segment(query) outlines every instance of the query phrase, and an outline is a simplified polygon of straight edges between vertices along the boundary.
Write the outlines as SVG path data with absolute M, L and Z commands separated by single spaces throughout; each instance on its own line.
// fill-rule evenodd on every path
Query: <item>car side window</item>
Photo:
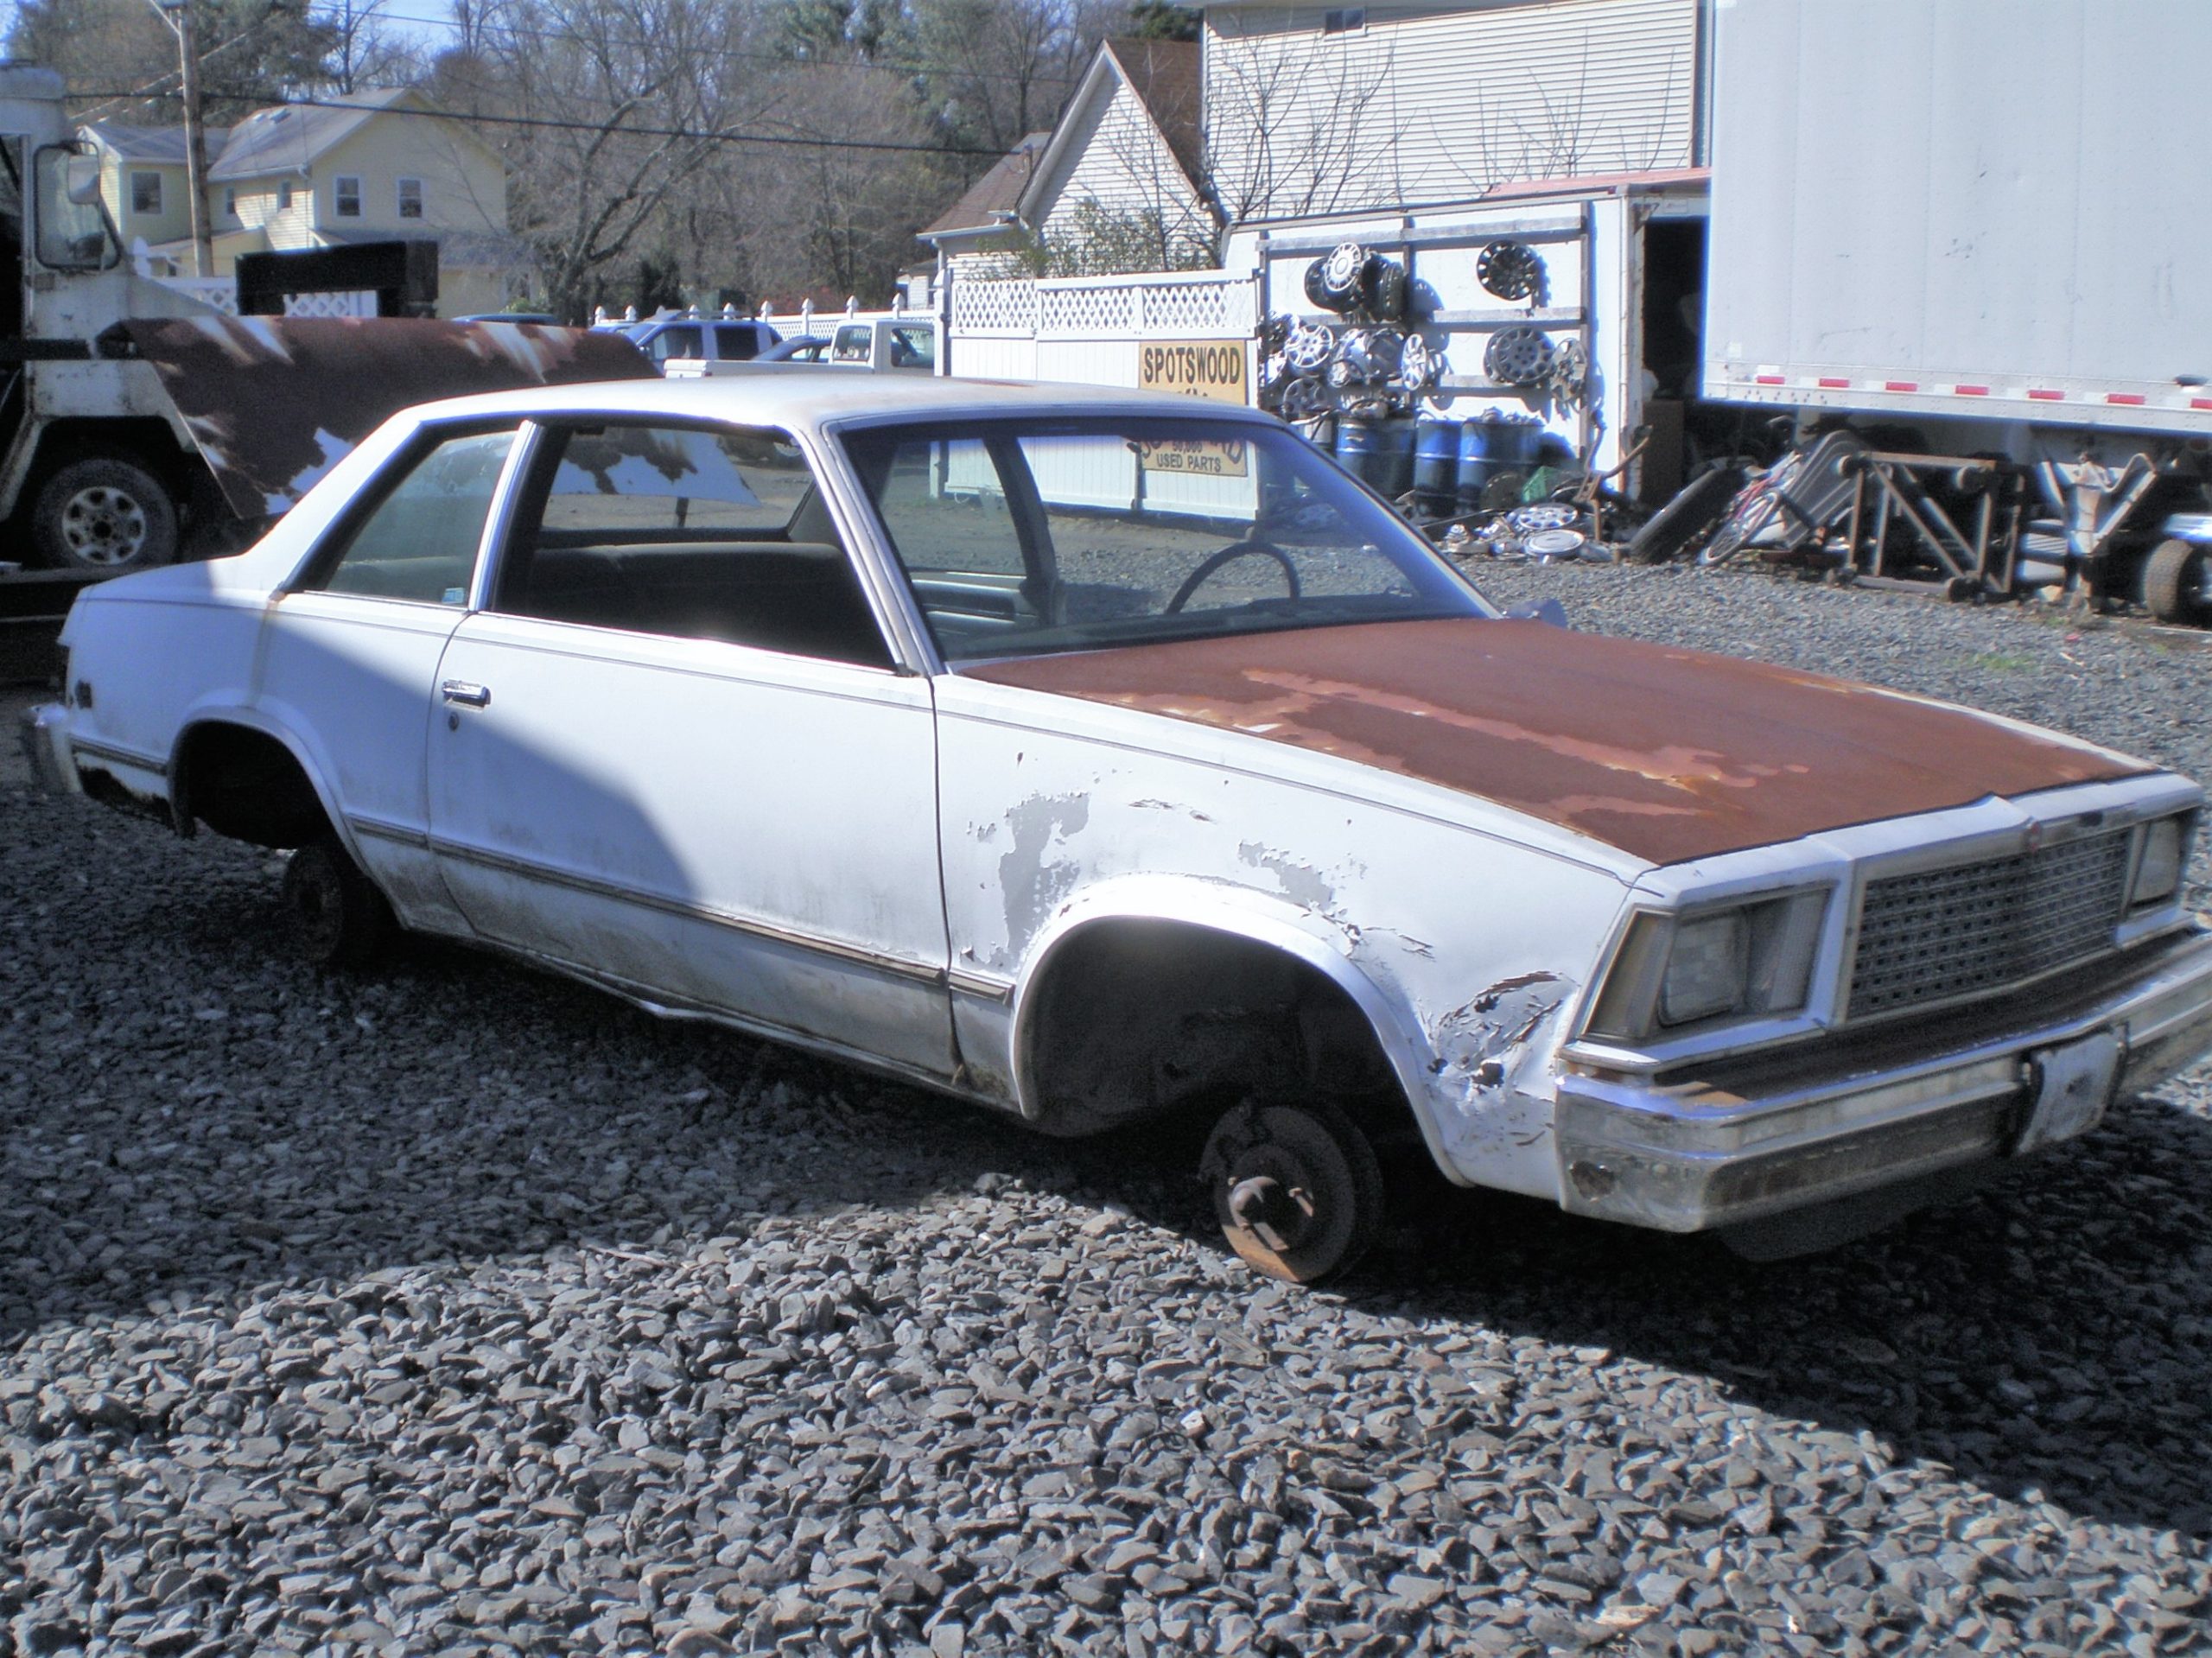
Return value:
M 456 606 L 466 604 L 480 541 L 498 481 L 515 438 L 513 429 L 455 435 L 435 442 L 415 460 L 346 537 L 335 556 L 318 561 L 318 572 L 303 585 L 304 589 Z
M 1026 573 L 1020 540 L 1009 518 L 1007 502 L 995 465 L 981 439 L 956 439 L 946 441 L 902 445 L 895 451 L 878 498 L 879 512 L 903 563 L 913 573 L 968 573 L 1020 576 Z
M 889 667 L 891 657 L 846 548 L 836 532 L 802 451 L 780 434 L 641 422 L 548 429 L 503 556 L 492 608 L 507 613 L 645 634 L 714 640 L 873 666 Z
M 760 344 L 760 334 L 751 323 L 718 326 L 715 332 L 718 357 L 723 360 L 749 360 L 756 355 Z
M 661 330 L 652 337 L 647 348 L 650 358 L 657 365 L 673 359 L 695 359 L 703 356 L 702 329 L 696 325 L 677 325 Z
M 836 332 L 829 355 L 831 361 L 866 363 L 872 359 L 873 329 L 866 323 L 841 326 Z
M 912 326 L 899 326 L 891 329 L 890 351 L 892 367 L 933 369 L 935 363 L 935 334 L 931 328 Z

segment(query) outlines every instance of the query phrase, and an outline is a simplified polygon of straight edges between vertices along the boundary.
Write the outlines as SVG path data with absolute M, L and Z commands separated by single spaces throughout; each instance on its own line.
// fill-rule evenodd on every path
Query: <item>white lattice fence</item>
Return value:
M 236 281 L 229 278 L 153 277 L 165 286 L 231 315 L 237 315 Z
M 1033 336 L 1037 328 L 1038 310 L 1037 283 L 1027 278 L 962 282 L 955 281 L 950 289 L 950 327 L 955 339 L 963 334 L 973 336 Z
M 377 294 L 368 289 L 342 292 L 285 295 L 285 315 L 294 317 L 372 317 L 378 314 Z
M 1018 375 L 1081 383 L 1133 386 L 1139 384 L 1137 347 L 1149 342 L 1250 340 L 1258 321 L 1256 280 L 1243 274 L 1172 272 L 1071 279 L 953 279 L 950 285 L 948 353 L 951 373 L 966 376 Z

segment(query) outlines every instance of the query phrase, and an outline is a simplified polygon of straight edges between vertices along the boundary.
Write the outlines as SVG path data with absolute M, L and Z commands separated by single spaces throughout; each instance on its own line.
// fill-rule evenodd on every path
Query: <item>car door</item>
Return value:
M 255 694 L 262 715 L 302 746 L 329 791 L 359 856 L 409 926 L 434 931 L 467 931 L 446 893 L 429 847 L 424 746 L 439 660 L 466 607 L 496 493 L 516 440 L 517 422 L 429 427 L 399 452 L 353 511 L 341 517 L 266 613 Z
M 478 931 L 671 1006 L 709 1010 L 939 1079 L 953 1070 L 935 821 L 935 734 L 928 679 L 897 672 L 860 581 L 797 448 L 779 435 L 666 423 L 616 423 L 543 429 L 484 609 L 462 621 L 445 651 L 429 769 L 433 839 L 449 889 Z

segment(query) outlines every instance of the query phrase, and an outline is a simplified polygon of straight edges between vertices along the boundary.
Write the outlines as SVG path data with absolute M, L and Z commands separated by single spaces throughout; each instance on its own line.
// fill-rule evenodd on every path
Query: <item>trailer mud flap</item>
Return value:
M 531 324 L 468 323 L 393 318 L 236 318 L 217 317 L 129 321 L 124 325 L 135 352 L 153 365 L 165 391 L 198 442 L 233 512 L 250 520 L 285 512 L 321 476 L 391 415 L 410 405 L 450 397 L 538 385 L 652 378 L 653 369 L 634 346 L 616 334 Z

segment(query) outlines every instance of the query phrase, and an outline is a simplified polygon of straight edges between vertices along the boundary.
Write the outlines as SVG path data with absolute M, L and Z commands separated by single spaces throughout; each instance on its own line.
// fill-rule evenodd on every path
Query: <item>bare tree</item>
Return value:
M 1208 192 L 1224 221 L 1300 216 L 1394 204 L 1404 199 L 1399 152 L 1408 123 L 1399 114 L 1391 48 L 1351 51 L 1335 40 L 1297 30 L 1266 16 L 1229 11 L 1211 15 L 1205 146 Z
M 751 11 L 731 0 L 511 0 L 496 13 L 480 10 L 472 23 L 480 44 L 467 62 L 442 64 L 444 84 L 474 98 L 480 111 L 548 124 L 499 128 L 511 169 L 512 222 L 536 248 L 545 302 L 562 314 L 582 315 L 644 249 L 657 247 L 711 160 L 772 109 L 773 96 L 747 74 L 753 53 Z

